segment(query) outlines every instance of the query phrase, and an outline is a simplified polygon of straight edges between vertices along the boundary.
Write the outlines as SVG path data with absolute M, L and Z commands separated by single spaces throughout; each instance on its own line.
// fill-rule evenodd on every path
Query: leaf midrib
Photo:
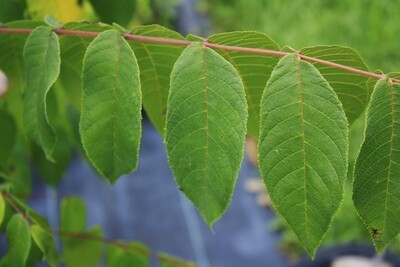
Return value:
M 306 159 L 305 146 L 306 142 L 305 135 L 304 112 L 303 86 L 302 82 L 301 73 L 301 62 L 300 58 L 296 56 L 297 72 L 298 77 L 299 93 L 300 97 L 299 104 L 301 112 L 301 130 L 303 150 L 303 162 L 304 168 L 303 166 L 304 186 L 304 207 L 305 229 L 305 241 L 307 245 L 307 251 L 308 249 L 308 243 L 307 232 L 308 234 L 307 225 L 307 221 L 308 223 L 307 216 L 307 182 L 306 169 L 307 163 Z
M 44 77 L 43 70 L 45 65 L 46 58 L 48 55 L 49 48 L 53 31 L 51 31 L 49 36 L 47 38 L 47 43 L 45 51 L 40 67 L 40 77 L 39 86 L 40 88 L 37 88 L 36 93 L 35 91 L 36 97 L 36 104 L 37 104 L 35 108 L 36 112 L 35 121 L 38 122 L 38 108 L 42 103 L 44 104 L 45 114 L 45 118 L 48 124 L 48 121 L 46 111 L 46 96 L 47 92 L 44 93 L 44 100 L 40 99 L 39 96 L 40 96 L 39 91 L 43 86 L 44 84 Z M 36 136 L 40 141 L 43 146 L 43 142 L 42 135 L 38 134 L 38 130 L 35 130 L 37 136 Z M 46 87 L 46 92 L 48 89 L 46 85 Z M 46 152 L 46 156 L 47 158 L 47 154 Z
M 395 105 L 394 92 L 394 87 L 393 83 L 389 80 L 389 90 L 391 98 L 391 109 L 392 113 L 391 128 L 390 147 L 389 160 L 388 173 L 388 177 L 386 185 L 385 196 L 384 217 L 383 224 L 382 233 L 385 233 L 387 215 L 388 211 L 387 205 L 388 201 L 389 193 L 389 186 L 391 178 L 392 172 L 392 165 L 393 159 L 392 161 L 393 151 L 393 141 L 395 134 L 395 110 L 394 103 Z
M 115 73 L 115 77 L 113 89 L 113 129 L 112 148 L 112 159 L 111 164 L 112 168 L 112 172 L 114 175 L 115 161 L 115 149 L 116 129 L 116 98 L 117 98 L 116 94 L 116 90 L 119 72 L 120 53 L 121 47 L 119 43 L 119 36 L 116 36 L 117 55 L 116 60 Z
M 209 165 L 208 161 L 209 145 L 209 136 L 208 131 L 209 133 L 208 127 L 209 129 L 208 112 L 208 83 L 206 65 L 205 53 L 206 49 L 204 45 L 203 45 L 201 50 L 202 52 L 202 59 L 203 71 L 205 90 L 205 119 L 206 117 L 205 124 L 206 139 L 205 152 L 205 179 L 208 184 L 208 171 Z M 208 192 L 209 191 L 205 190 L 207 196 L 206 199 L 208 199 Z

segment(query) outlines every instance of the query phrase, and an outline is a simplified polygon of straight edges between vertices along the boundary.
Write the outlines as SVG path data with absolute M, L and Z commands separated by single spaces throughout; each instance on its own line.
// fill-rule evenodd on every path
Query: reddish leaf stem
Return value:
M 157 253 L 151 251 L 145 248 L 142 248 L 138 246 L 134 246 L 124 241 L 114 240 L 110 239 L 87 232 L 81 232 L 59 231 L 53 230 L 51 234 L 66 238 L 72 238 L 95 241 L 119 247 L 125 250 L 132 250 L 145 256 L 150 256 L 156 258 L 160 260 L 163 259 L 173 264 L 177 264 L 180 266 L 187 266 L 188 262 L 174 258 L 169 258 L 163 257 Z
M 210 48 L 227 51 L 231 51 L 247 53 L 280 57 L 286 56 L 290 52 L 279 51 L 273 50 L 252 48 L 232 46 L 222 45 L 211 43 L 204 40 L 204 45 Z M 299 57 L 303 60 L 313 63 L 317 63 L 339 69 L 365 76 L 377 79 L 381 79 L 386 75 L 382 74 L 379 74 L 363 70 L 340 64 L 329 61 L 323 60 L 317 58 L 299 54 Z M 140 42 L 146 42 L 178 46 L 187 46 L 194 43 L 193 41 L 182 40 L 167 38 L 135 35 L 128 33 L 123 35 L 125 39 Z M 59 35 L 86 37 L 93 38 L 97 36 L 100 32 L 87 31 L 60 29 L 56 29 L 55 32 Z M 29 34 L 33 29 L 12 28 L 0 27 L 0 33 L 11 34 Z M 392 83 L 400 83 L 400 79 L 391 78 Z
M 11 196 L 5 192 L 3 191 L 1 191 L 1 194 L 3 197 L 15 211 L 23 217 L 26 222 L 30 225 L 32 224 L 32 221 L 30 217 L 19 208 L 17 204 L 13 201 Z

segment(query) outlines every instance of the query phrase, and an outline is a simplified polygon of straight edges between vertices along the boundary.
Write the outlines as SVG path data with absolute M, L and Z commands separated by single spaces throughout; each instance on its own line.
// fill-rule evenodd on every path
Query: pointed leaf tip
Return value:
M 206 223 L 211 227 L 222 215 L 226 211 L 231 199 L 241 163 L 243 158 L 247 116 L 247 106 L 242 82 L 237 72 L 232 65 L 212 50 L 197 43 L 187 47 L 177 61 L 171 75 L 171 87 L 169 96 L 166 126 L 166 145 L 169 162 L 176 181 L 183 192 L 194 204 L 200 212 Z
M 398 178 L 400 173 L 400 85 L 391 83 L 389 79 L 385 77 L 377 82 L 373 91 L 366 115 L 366 120 L 365 137 L 355 164 L 353 194 L 353 201 L 357 211 L 368 228 L 376 249 L 380 252 L 400 233 L 400 219 L 397 214 L 400 214 L 400 182 Z
M 277 211 L 287 222 L 292 229 L 307 252 L 313 257 L 331 223 L 333 216 L 338 209 L 343 195 L 343 185 L 347 172 L 348 142 L 348 130 L 346 117 L 342 106 L 333 90 L 314 66 L 307 62 L 301 60 L 294 54 L 289 54 L 281 59 L 273 71 L 263 94 L 261 102 L 261 118 L 258 150 L 260 170 L 268 191 Z
M 83 61 L 82 78 L 83 85 L 81 120 L 79 125 L 83 147 L 90 161 L 101 175 L 106 176 L 112 185 L 121 175 L 129 173 L 136 169 L 141 135 L 141 96 L 138 64 L 135 56 L 130 46 L 117 30 L 108 30 L 99 34 L 88 47 Z

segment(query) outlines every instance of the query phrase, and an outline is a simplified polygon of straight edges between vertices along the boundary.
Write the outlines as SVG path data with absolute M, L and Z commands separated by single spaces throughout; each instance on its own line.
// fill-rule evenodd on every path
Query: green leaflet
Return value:
M 139 74 L 139 70 L 135 56 L 131 48 L 124 38 L 115 30 L 107 30 L 98 35 L 89 46 L 85 55 L 82 73 L 83 89 L 80 128 L 82 143 L 88 158 L 100 174 L 109 179 L 110 183 L 115 183 L 118 177 L 124 174 L 129 173 L 136 169 L 141 135 L 141 96 Z
M 152 123 L 161 134 L 164 135 L 166 115 L 167 104 L 170 82 L 170 75 L 174 64 L 182 52 L 184 48 L 179 46 L 172 46 L 154 43 L 138 42 L 130 42 L 130 44 L 134 50 L 137 57 L 140 70 L 140 76 L 142 88 L 143 102 L 143 106 Z M 180 34 L 158 25 L 150 25 L 132 28 L 132 33 L 137 35 L 167 38 L 172 38 L 180 40 L 185 40 Z
M 46 15 L 44 18 L 45 23 L 50 27 L 54 29 L 62 28 L 63 24 L 54 17 L 51 15 Z
M 149 266 L 150 262 L 150 252 L 148 248 L 138 243 L 132 243 L 127 246 L 121 247 L 111 243 L 108 247 L 106 264 L 105 267 L 121 267 L 126 266 L 145 267 Z
M 0 169 L 3 168 L 5 169 L 8 163 L 8 160 L 11 154 L 15 144 L 17 132 L 17 130 L 13 117 L 8 114 L 8 113 L 1 110 L 0 111 L 0 130 L 0 144 Z
M 381 252 L 400 231 L 400 186 L 398 178 L 400 174 L 400 152 L 399 148 L 400 144 L 400 85 L 391 83 L 388 78 L 382 78 L 376 85 L 371 97 L 371 101 L 367 110 L 366 121 L 365 138 L 362 145 L 356 162 L 354 176 L 353 199 L 354 204 L 360 216 L 366 224 L 374 242 L 375 248 Z
M 48 261 L 48 262 L 52 266 L 57 266 L 57 265 L 59 261 L 59 257 L 58 257 L 55 245 L 55 240 L 53 236 L 45 230 L 39 226 L 35 225 L 34 224 L 31 228 L 31 234 L 33 239 L 44 255 L 44 260 Z
M 246 132 L 247 108 L 243 85 L 237 72 L 232 65 L 212 50 L 197 43 L 187 47 L 176 63 L 171 75 L 171 87 L 168 102 L 166 129 L 166 147 L 170 165 L 175 177 L 176 181 L 184 193 L 196 206 L 209 226 L 219 219 L 226 210 L 230 202 L 241 163 L 243 158 L 244 140 Z
M 51 155 L 53 151 L 56 139 L 54 131 L 48 122 L 46 106 L 46 96 L 50 88 L 57 78 L 60 70 L 60 52 L 58 39 L 57 35 L 52 29 L 45 26 L 39 26 L 33 30 L 26 40 L 23 54 L 24 59 L 27 85 L 25 91 L 23 117 L 24 129 L 27 136 L 41 146 L 45 153 L 47 158 L 51 160 Z
M 218 50 L 218 52 L 236 68 L 243 82 L 246 93 L 247 102 L 249 109 L 249 115 L 247 127 L 248 134 L 258 139 L 260 118 L 260 102 L 263 91 L 273 69 L 278 62 L 278 58 L 265 55 L 261 55 L 248 53 L 229 51 Z M 258 32 L 230 32 L 226 33 L 216 34 L 209 37 L 208 41 L 217 44 L 253 48 L 275 50 L 279 50 L 278 45 L 266 35 Z
M 31 238 L 28 224 L 22 216 L 18 214 L 13 216 L 8 223 L 6 233 L 7 231 L 7 235 L 8 249 L 7 254 L 1 259 L 0 263 L 0 267 L 24 267 L 28 257 L 31 246 Z
M 342 104 L 350 125 L 363 113 L 368 103 L 370 94 L 367 85 L 368 77 L 363 76 L 358 74 L 336 68 L 315 63 L 314 65 L 328 82 L 335 92 Z M 321 46 L 309 47 L 301 49 L 299 53 L 309 56 L 359 69 L 368 71 L 368 68 L 358 52 L 348 47 L 333 45 L 329 46 Z
M 343 196 L 343 186 L 347 171 L 348 145 L 348 134 L 347 121 L 342 106 L 333 90 L 314 66 L 309 63 L 299 60 L 295 54 L 289 54 L 280 60 L 273 72 L 264 92 L 261 103 L 261 118 L 259 142 L 259 164 L 264 181 L 276 209 L 285 219 L 289 225 L 293 229 L 306 251 L 313 257 L 337 210 Z

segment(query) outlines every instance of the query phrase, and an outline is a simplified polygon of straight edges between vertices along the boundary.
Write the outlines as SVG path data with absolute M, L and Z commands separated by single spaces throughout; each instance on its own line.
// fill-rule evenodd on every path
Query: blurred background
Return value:
M 145 243 L 154 251 L 162 251 L 194 262 L 199 266 L 253 266 L 331 266 L 340 255 L 356 254 L 376 257 L 367 231 L 355 212 L 351 200 L 352 167 L 363 135 L 364 118 L 360 117 L 351 127 L 350 138 L 350 161 L 348 182 L 342 207 L 335 217 L 331 228 L 326 236 L 314 262 L 310 262 L 293 234 L 281 219 L 277 217 L 260 181 L 258 169 L 254 164 L 254 141 L 249 139 L 247 152 L 232 202 L 226 214 L 215 224 L 214 233 L 206 226 L 193 206 L 177 188 L 168 165 L 162 138 L 145 118 L 143 124 L 144 130 L 138 170 L 134 174 L 122 177 L 112 188 L 104 179 L 98 177 L 86 162 L 74 154 L 60 181 L 49 186 L 44 183 L 53 177 L 44 177 L 36 167 L 32 195 L 30 203 L 50 220 L 51 225 L 57 228 L 60 201 L 67 196 L 79 196 L 86 202 L 89 226 L 100 225 L 106 237 L 112 239 L 134 240 Z M 110 23 L 115 22 L 128 29 L 134 26 L 155 23 L 174 29 L 184 35 L 191 33 L 205 37 L 214 33 L 241 30 L 259 31 L 268 35 L 283 47 L 287 45 L 297 50 L 304 47 L 327 44 L 336 44 L 348 46 L 358 51 L 372 71 L 394 72 L 399 70 L 400 54 L 400 0 L 363 1 L 349 0 L 298 0 L 294 1 L 272 0 L 125 0 L 125 8 L 119 10 L 112 0 L 56 0 L 52 1 L 34 0 L 0 0 L 0 22 L 22 19 L 42 19 L 46 14 L 51 14 L 62 22 L 86 20 Z M 396 240 L 384 256 L 393 266 L 400 266 L 397 256 L 400 252 L 400 241 Z

